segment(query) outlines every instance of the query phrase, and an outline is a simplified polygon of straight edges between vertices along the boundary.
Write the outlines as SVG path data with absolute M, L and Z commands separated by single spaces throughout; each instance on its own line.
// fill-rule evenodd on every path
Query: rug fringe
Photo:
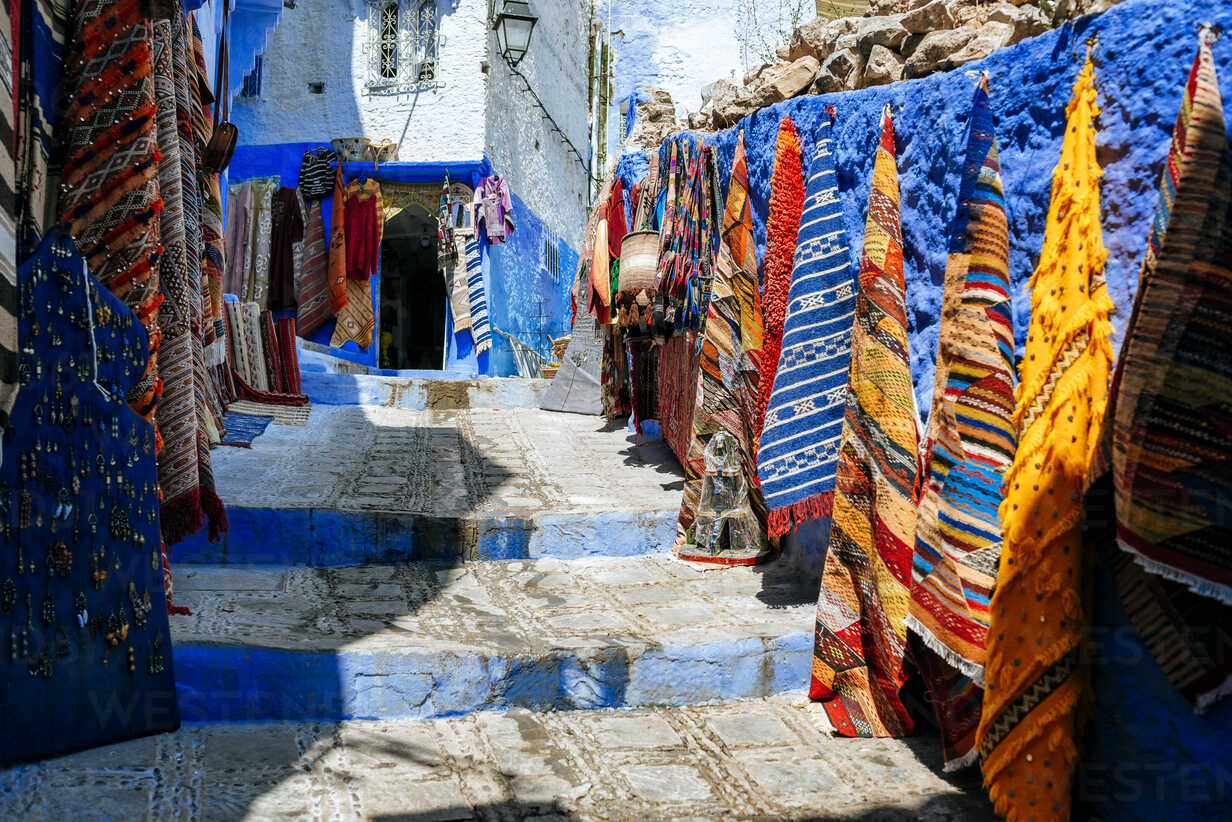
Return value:
M 192 490 L 171 501 L 164 501 L 160 507 L 159 516 L 165 545 L 169 547 L 177 544 L 201 529 L 205 520 L 205 513 L 202 507 L 200 488 L 193 488 Z
M 790 531 L 795 531 L 802 523 L 823 519 L 832 515 L 834 491 L 826 491 L 768 512 L 767 521 L 768 535 L 772 537 L 782 536 Z
M 212 488 L 201 488 L 201 507 L 205 515 L 209 533 L 208 541 L 212 543 L 221 541 L 222 535 L 229 531 L 229 524 L 224 503 Z
M 1130 554 L 1136 562 L 1148 572 L 1185 586 L 1195 594 L 1215 599 L 1225 605 L 1232 605 L 1232 588 L 1197 576 L 1147 557 L 1118 537 L 1118 545 Z
M 974 747 L 961 757 L 951 760 L 945 761 L 943 765 L 943 772 L 952 773 L 974 765 L 979 761 L 978 749 Z
M 302 406 L 309 404 L 309 398 L 304 394 L 290 394 L 262 391 L 254 388 L 242 378 L 233 365 L 229 367 L 231 376 L 236 386 L 236 399 L 258 402 L 275 405 Z
M 909 613 L 905 619 L 905 626 L 916 634 L 922 643 L 949 665 L 974 681 L 980 688 L 984 688 L 984 667 L 972 662 L 954 651 L 942 642 L 925 626 Z

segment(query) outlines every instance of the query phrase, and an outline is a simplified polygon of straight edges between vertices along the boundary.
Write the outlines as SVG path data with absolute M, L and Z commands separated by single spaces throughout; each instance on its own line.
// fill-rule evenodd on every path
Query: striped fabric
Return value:
M 491 337 L 489 325 L 487 303 L 481 261 L 480 241 L 477 234 L 467 238 L 465 246 L 465 256 L 472 336 L 477 354 L 491 349 Z
M 906 678 L 903 667 L 909 594 L 911 551 L 915 529 L 919 428 L 909 364 L 899 197 L 893 130 L 888 110 L 883 113 L 881 135 L 874 165 L 857 291 L 845 416 L 841 438 L 830 539 L 819 595 L 810 697 L 822 701 L 833 726 L 843 736 L 902 736 L 912 731 L 912 721 L 898 694 Z
M 297 184 L 301 194 L 308 201 L 319 201 L 329 198 L 334 190 L 335 170 L 332 164 L 337 161 L 337 156 L 330 148 L 318 147 L 304 152 L 299 172 Z
M 18 387 L 18 291 L 16 275 L 17 254 L 16 239 L 16 209 L 13 106 L 14 86 L 11 34 L 13 30 L 7 5 L 0 12 L 0 431 L 6 426 L 17 397 Z
M 1126 338 L 1115 405 L 1113 464 L 1118 541 L 1146 570 L 1182 584 L 1199 594 L 1232 606 L 1232 477 L 1226 463 L 1232 446 L 1232 291 L 1232 165 L 1221 98 L 1208 36 L 1204 33 L 1191 71 L 1160 188 L 1160 199 L 1132 320 Z
M 1031 313 L 1014 414 L 1019 446 L 1005 479 L 1006 497 L 1000 508 L 1003 542 L 996 589 L 992 596 L 986 646 L 984 705 L 976 738 L 985 783 L 998 813 L 1010 819 L 1069 819 L 1073 780 L 1078 760 L 1078 734 L 1090 683 L 1080 659 L 1085 631 L 1082 497 L 1087 487 L 1090 462 L 1099 442 L 1112 360 L 1110 312 L 1114 309 L 1102 276 L 1105 258 L 1100 221 L 1099 167 L 1096 158 L 1096 90 L 1089 58 L 1073 88 L 1059 161 L 1055 171 L 1042 251 L 1031 285 Z
M 1011 422 L 1014 405 L 1014 341 L 1010 292 L 1008 228 L 993 120 L 985 78 L 975 90 L 957 212 L 953 221 L 940 324 L 937 366 L 925 458 L 926 475 L 917 519 L 909 627 L 914 635 L 913 654 L 928 685 L 942 729 L 946 767 L 952 769 L 975 762 L 974 737 L 979 715 L 989 600 L 996 580 L 1001 538 L 998 508 L 1003 497 L 1001 478 L 1012 462 L 1017 437 Z
M 303 255 L 303 263 L 298 272 L 295 281 L 297 308 L 296 316 L 298 333 L 304 336 L 310 335 L 323 325 L 330 317 L 328 270 L 329 255 L 326 243 L 322 201 L 314 201 L 308 204 L 305 219 L 305 231 Z
M 844 416 L 854 305 L 854 269 L 839 196 L 831 119 L 823 118 L 817 131 L 815 151 L 810 166 L 782 335 L 782 347 L 758 451 L 758 473 L 769 511 L 769 534 L 776 537 L 807 521 L 829 516 L 832 508 L 837 457 Z

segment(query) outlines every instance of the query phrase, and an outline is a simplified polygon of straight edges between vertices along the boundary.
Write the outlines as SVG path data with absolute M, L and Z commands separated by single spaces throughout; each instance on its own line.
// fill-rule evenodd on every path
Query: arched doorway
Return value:
M 437 220 L 420 206 L 413 203 L 385 223 L 381 251 L 380 328 L 380 364 L 381 368 L 439 370 L 445 368 L 447 291 L 437 266 Z

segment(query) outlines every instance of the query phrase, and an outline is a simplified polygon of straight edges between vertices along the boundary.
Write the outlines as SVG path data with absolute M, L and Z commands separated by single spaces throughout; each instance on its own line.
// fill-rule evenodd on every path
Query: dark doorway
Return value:
M 413 205 L 404 209 L 385 224 L 381 247 L 380 318 L 380 367 L 395 369 L 440 370 L 445 366 L 446 288 L 437 263 L 437 221 L 420 207 Z

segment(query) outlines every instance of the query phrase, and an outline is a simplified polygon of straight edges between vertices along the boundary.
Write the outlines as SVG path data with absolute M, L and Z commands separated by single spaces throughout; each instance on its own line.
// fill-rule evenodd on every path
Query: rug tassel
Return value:
M 767 523 L 769 537 L 777 537 L 795 531 L 803 523 L 831 517 L 833 506 L 833 491 L 827 491 L 822 493 L 813 495 L 784 507 L 774 509 L 768 512 Z

